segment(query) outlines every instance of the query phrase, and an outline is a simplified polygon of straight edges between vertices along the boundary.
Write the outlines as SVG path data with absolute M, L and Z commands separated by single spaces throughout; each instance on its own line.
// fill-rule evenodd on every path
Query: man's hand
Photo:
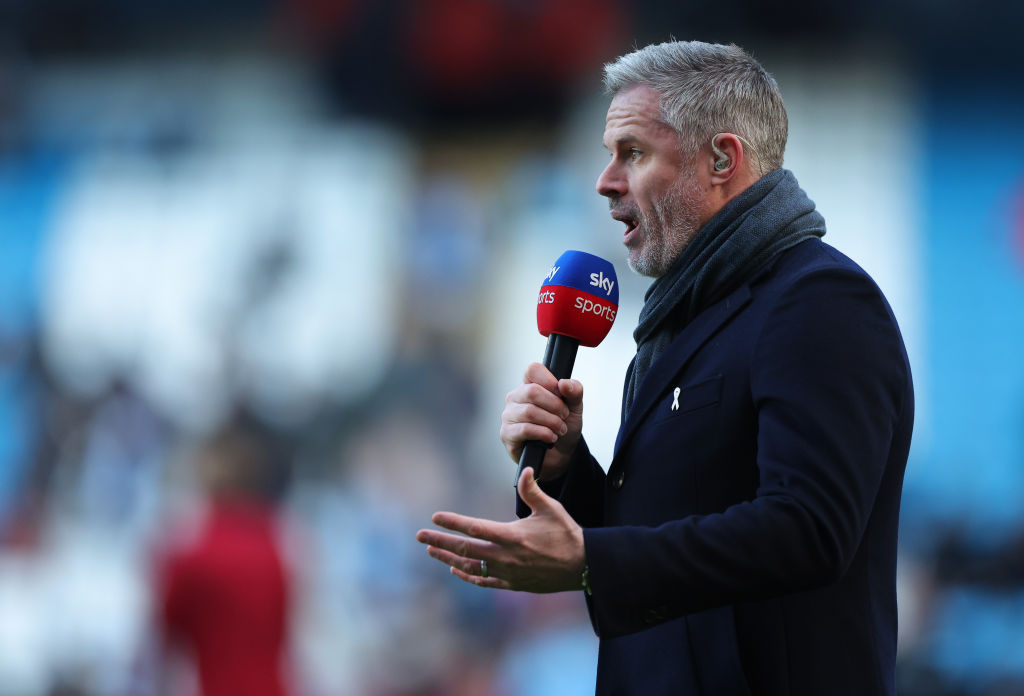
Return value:
M 483 587 L 545 593 L 581 589 L 581 573 L 585 565 L 583 532 L 559 502 L 544 493 L 534 479 L 532 468 L 527 467 L 517 483 L 520 496 L 532 510 L 531 516 L 512 522 L 503 523 L 444 512 L 434 513 L 432 523 L 465 536 L 433 530 L 419 530 L 416 540 L 428 545 L 427 551 L 434 558 L 449 566 L 452 573 L 464 581 Z
M 523 383 L 508 394 L 501 419 L 500 437 L 513 461 L 518 463 L 525 441 L 534 440 L 554 445 L 546 454 L 541 472 L 541 480 L 554 480 L 563 474 L 581 437 L 583 404 L 583 387 L 579 381 L 571 379 L 556 380 L 553 374 L 540 363 L 532 363 L 527 368 Z

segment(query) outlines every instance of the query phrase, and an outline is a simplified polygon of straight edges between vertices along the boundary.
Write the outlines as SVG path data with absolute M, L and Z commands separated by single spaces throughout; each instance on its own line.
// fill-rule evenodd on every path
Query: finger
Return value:
M 477 560 L 488 556 L 494 551 L 494 544 L 458 535 L 428 529 L 419 531 L 416 538 L 421 543 L 445 550 L 457 556 Z
M 468 574 L 461 570 L 455 567 L 450 567 L 450 572 L 463 581 L 482 587 L 493 589 L 503 589 L 507 590 L 512 589 L 511 584 L 507 581 L 503 579 L 491 576 L 484 578 L 479 575 Z
M 480 561 L 476 559 L 468 558 L 454 554 L 439 547 L 427 547 L 427 555 L 431 558 L 440 562 L 447 566 L 458 568 L 471 575 L 473 570 L 471 566 L 475 566 L 478 571 L 480 568 Z
M 553 444 L 557 442 L 559 436 L 548 427 L 529 423 L 503 424 L 499 431 L 500 439 L 508 446 L 521 446 L 525 442 L 535 440 Z
M 558 387 L 558 381 L 550 370 L 540 363 L 535 362 L 528 365 L 524 375 L 524 383 L 528 383 L 538 384 L 553 393 L 557 393 Z
M 518 492 L 524 503 L 534 512 L 546 509 L 554 502 L 552 498 L 545 493 L 540 487 L 539 483 L 535 480 L 532 467 L 526 467 L 520 476 L 517 486 Z
M 503 425 L 499 432 L 500 439 L 510 453 L 520 453 L 525 443 L 529 441 L 539 441 L 552 446 L 558 442 L 559 437 L 548 428 L 530 424 L 515 424 L 513 425 Z
M 552 391 L 541 385 L 532 383 L 521 385 L 506 396 L 507 411 L 517 410 L 517 404 L 532 405 L 557 417 L 563 419 L 569 415 L 569 410 L 557 389 Z
M 461 556 L 457 556 L 451 552 L 435 547 L 427 547 L 427 554 L 433 559 L 453 568 L 457 568 L 468 575 L 483 575 L 483 567 L 480 559 L 470 558 L 465 558 Z M 487 576 L 500 575 L 496 570 L 497 563 L 491 558 L 487 558 Z
M 536 421 L 525 420 L 528 416 L 523 416 L 524 420 L 512 420 L 516 416 L 508 415 L 504 417 L 499 431 L 500 439 L 508 445 L 519 445 L 523 442 L 531 440 L 537 440 L 552 444 L 556 443 L 560 437 L 569 431 L 566 422 L 550 414 L 541 415 L 539 411 L 536 416 Z
M 556 404 L 549 404 L 555 408 L 554 412 L 533 403 L 512 403 L 505 408 L 502 414 L 502 423 L 512 425 L 521 423 L 543 426 L 558 434 L 565 429 L 564 419 L 568 417 L 570 411 L 563 402 L 559 399 Z
M 432 522 L 440 527 L 463 534 L 474 539 L 479 539 L 499 544 L 507 542 L 509 538 L 507 530 L 507 524 L 448 512 L 436 512 L 432 517 Z

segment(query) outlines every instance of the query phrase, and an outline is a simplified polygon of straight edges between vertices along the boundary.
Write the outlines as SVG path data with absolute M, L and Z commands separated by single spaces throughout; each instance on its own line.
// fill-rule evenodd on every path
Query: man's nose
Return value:
M 596 190 L 600 195 L 611 198 L 624 196 L 628 188 L 625 178 L 622 174 L 622 169 L 615 161 L 611 161 L 606 167 L 599 176 L 596 182 Z

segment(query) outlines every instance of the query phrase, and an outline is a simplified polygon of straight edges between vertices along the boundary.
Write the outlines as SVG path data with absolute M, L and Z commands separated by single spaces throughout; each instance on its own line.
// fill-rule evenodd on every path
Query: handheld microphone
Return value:
M 537 319 L 539 332 L 548 339 L 542 364 L 558 379 L 570 378 L 579 346 L 596 347 L 607 335 L 614 321 L 618 307 L 618 286 L 614 268 L 610 262 L 587 252 L 568 250 L 559 257 L 544 279 L 538 298 Z M 535 479 L 539 477 L 544 459 L 549 445 L 539 441 L 529 441 L 524 444 L 516 477 L 516 484 L 525 467 L 532 467 Z

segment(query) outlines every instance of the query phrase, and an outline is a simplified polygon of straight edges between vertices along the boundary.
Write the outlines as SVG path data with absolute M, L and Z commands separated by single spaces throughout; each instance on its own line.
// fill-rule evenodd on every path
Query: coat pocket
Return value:
M 656 422 L 660 422 L 673 419 L 696 410 L 718 404 L 721 399 L 724 376 L 720 374 L 696 382 L 671 386 L 660 400 L 656 408 Z

